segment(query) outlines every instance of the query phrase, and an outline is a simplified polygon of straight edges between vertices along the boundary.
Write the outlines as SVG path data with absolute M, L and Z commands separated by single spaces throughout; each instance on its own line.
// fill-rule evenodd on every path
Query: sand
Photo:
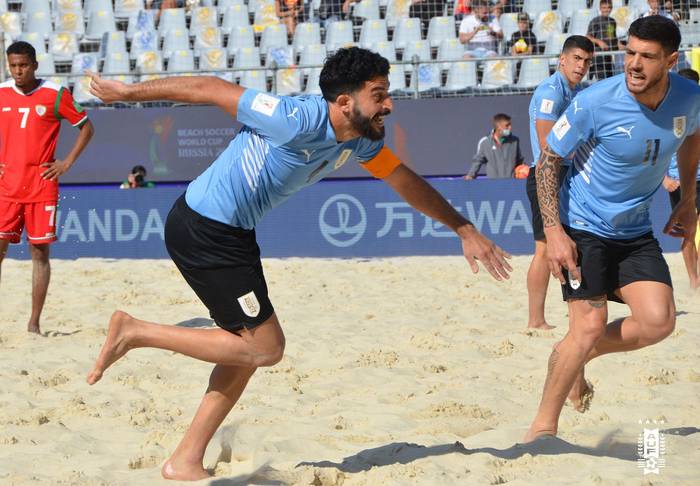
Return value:
M 546 315 L 554 331 L 527 331 L 525 279 L 528 257 L 515 257 L 513 279 L 501 284 L 482 273 L 474 277 L 461 257 L 424 257 L 366 260 L 264 259 L 271 296 L 287 336 L 286 356 L 278 366 L 259 370 L 207 451 L 206 460 L 216 477 L 199 483 L 217 485 L 254 484 L 340 485 L 639 484 L 697 485 L 700 471 L 700 295 L 690 292 L 679 253 L 670 255 L 678 311 L 677 330 L 663 343 L 637 352 L 603 357 L 589 365 L 588 374 L 597 391 L 591 410 L 583 415 L 566 406 L 561 417 L 559 437 L 517 447 L 538 406 L 549 350 L 567 329 L 566 307 L 560 300 L 558 285 L 552 280 Z M 53 262 L 53 278 L 42 322 L 43 336 L 28 335 L 24 330 L 29 313 L 31 262 L 8 260 L 3 263 L 0 310 L 0 484 L 173 485 L 160 477 L 159 466 L 176 447 L 205 389 L 211 365 L 161 350 L 134 350 L 112 368 L 98 384 L 90 388 L 84 380 L 103 341 L 107 321 L 113 309 L 120 308 L 144 319 L 185 326 L 210 327 L 209 315 L 169 261 L 83 259 Z M 666 440 L 666 466 L 657 474 L 644 475 L 637 463 L 637 440 L 644 428 L 660 428 Z M 626 315 L 626 306 L 610 304 L 610 318 Z

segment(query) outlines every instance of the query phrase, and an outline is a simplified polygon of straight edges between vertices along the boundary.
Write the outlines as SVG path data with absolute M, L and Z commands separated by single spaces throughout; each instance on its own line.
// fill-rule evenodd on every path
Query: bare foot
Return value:
M 36 334 L 41 335 L 39 323 L 29 323 L 27 327 L 27 332 Z
M 201 464 L 188 465 L 180 464 L 176 466 L 172 464 L 176 461 L 169 460 L 166 461 L 161 470 L 162 477 L 166 479 L 186 481 L 195 481 L 211 477 L 211 474 L 203 468 Z
M 528 328 L 533 329 L 550 330 L 555 328 L 556 326 L 549 325 L 546 321 L 542 321 L 540 322 L 532 323 L 528 323 L 527 329 Z
M 95 363 L 94 369 L 88 374 L 87 381 L 90 386 L 100 380 L 105 370 L 128 352 L 129 346 L 128 339 L 126 335 L 129 328 L 133 326 L 134 319 L 127 313 L 120 311 L 115 311 L 111 317 L 108 328 L 107 336 L 99 355 Z
M 584 372 L 583 369 L 578 376 L 567 398 L 568 403 L 576 410 L 581 413 L 584 413 L 589 410 L 594 394 L 594 389 L 591 383 L 585 379 Z
M 532 442 L 542 437 L 548 436 L 555 437 L 557 433 L 557 429 L 550 429 L 546 428 L 542 429 L 538 428 L 534 428 L 534 424 L 533 424 L 523 439 L 522 443 L 524 444 Z

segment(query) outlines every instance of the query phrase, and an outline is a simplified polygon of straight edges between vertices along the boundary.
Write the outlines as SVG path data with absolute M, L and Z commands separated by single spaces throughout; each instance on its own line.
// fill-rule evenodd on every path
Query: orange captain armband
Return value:
M 375 178 L 380 179 L 387 177 L 401 164 L 400 160 L 388 147 L 384 146 L 375 157 L 368 161 L 360 164 L 365 169 L 372 174 Z

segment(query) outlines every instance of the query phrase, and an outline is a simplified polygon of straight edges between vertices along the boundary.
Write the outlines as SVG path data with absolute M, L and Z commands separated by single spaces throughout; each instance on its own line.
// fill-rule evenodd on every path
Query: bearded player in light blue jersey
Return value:
M 557 71 L 538 86 L 532 96 L 529 106 L 529 121 L 530 137 L 533 159 L 526 183 L 526 190 L 531 207 L 533 234 L 535 241 L 535 251 L 527 275 L 528 305 L 528 328 L 553 329 L 545 320 L 544 309 L 550 274 L 546 253 L 546 241 L 537 196 L 534 166 L 539 159 L 541 151 L 546 144 L 546 139 L 556 121 L 568 107 L 571 101 L 582 89 L 581 82 L 586 77 L 594 52 L 593 44 L 586 36 L 572 35 L 564 41 Z M 565 159 L 561 165 L 566 168 L 560 171 L 560 183 L 566 175 L 570 161 Z
M 384 180 L 410 205 L 454 230 L 461 239 L 463 252 L 475 273 L 478 259 L 495 279 L 507 278 L 511 269 L 502 250 L 484 237 L 423 179 L 401 163 L 384 145 L 384 120 L 392 108 L 388 82 L 389 62 L 379 55 L 361 48 L 340 49 L 326 61 L 319 80 L 323 96 L 281 97 L 243 88 L 214 77 L 176 77 L 128 85 L 91 75 L 91 92 L 105 102 L 166 100 L 217 105 L 245 126 L 213 164 L 187 187 L 186 194 L 176 202 L 165 224 L 166 248 L 184 277 L 207 307 L 219 330 L 192 329 L 149 323 L 116 311 L 110 322 L 107 337 L 87 382 L 95 384 L 107 368 L 131 349 L 144 346 L 165 349 L 215 364 L 207 391 L 188 431 L 161 471 L 169 479 L 200 479 L 210 476 L 202 465 L 206 445 L 240 396 L 257 367 L 274 365 L 281 360 L 286 341 L 268 295 L 254 228 L 265 213 L 302 188 L 319 180 L 345 163 L 359 163 L 376 177 Z
M 675 308 L 670 274 L 659 245 L 652 233 L 649 207 L 652 196 L 661 184 L 673 153 L 678 153 L 682 199 L 672 213 L 663 231 L 692 244 L 695 233 L 695 176 L 700 156 L 700 134 L 697 127 L 697 118 L 700 111 L 700 86 L 668 71 L 677 63 L 680 34 L 675 22 L 660 16 L 650 16 L 636 20 L 630 27 L 623 74 L 599 82 L 579 94 L 553 127 L 537 166 L 537 189 L 547 242 L 547 255 L 552 272 L 560 281 L 569 309 L 569 332 L 552 352 L 539 409 L 524 439 L 526 443 L 544 435 L 556 435 L 560 413 L 567 396 L 575 399 L 585 391 L 584 365 L 592 359 L 608 353 L 631 351 L 660 342 L 674 330 Z M 607 324 L 607 300 L 621 301 L 630 307 L 631 315 Z M 575 154 L 569 175 L 559 191 L 558 176 L 562 159 Z

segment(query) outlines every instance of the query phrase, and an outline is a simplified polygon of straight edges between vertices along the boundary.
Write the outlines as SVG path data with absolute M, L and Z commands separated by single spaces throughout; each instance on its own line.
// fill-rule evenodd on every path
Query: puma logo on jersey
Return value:
M 288 118 L 292 118 L 297 121 L 299 121 L 296 115 L 297 115 L 298 111 L 298 107 L 295 107 L 292 112 L 287 115 Z
M 303 152 L 306 157 L 306 162 L 308 163 L 310 160 L 310 158 L 315 151 L 316 150 L 302 149 L 301 148 L 301 152 Z
M 579 111 L 580 111 L 583 109 L 578 107 L 578 100 L 574 100 L 573 103 L 574 111 L 574 115 Z
M 629 128 L 621 127 L 623 126 L 619 126 L 615 128 L 618 133 L 622 133 L 628 136 L 631 141 L 632 138 L 632 133 L 631 133 L 634 127 L 635 126 L 630 126 Z

